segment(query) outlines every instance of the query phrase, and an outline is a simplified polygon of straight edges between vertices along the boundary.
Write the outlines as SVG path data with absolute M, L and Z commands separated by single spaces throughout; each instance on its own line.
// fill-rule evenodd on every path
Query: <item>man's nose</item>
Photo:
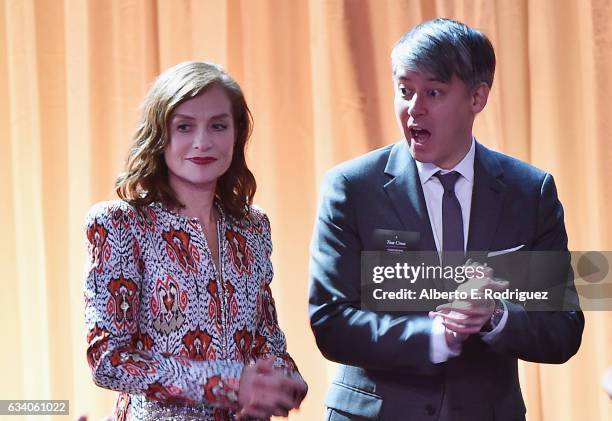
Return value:
M 410 101 L 408 110 L 410 115 L 414 117 L 420 116 L 426 113 L 426 110 L 422 95 L 415 93 L 412 97 Z

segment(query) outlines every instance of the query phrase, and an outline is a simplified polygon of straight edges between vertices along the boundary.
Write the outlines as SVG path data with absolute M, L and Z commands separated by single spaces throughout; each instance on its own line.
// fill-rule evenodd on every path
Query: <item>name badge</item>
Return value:
M 375 229 L 373 235 L 375 244 L 377 250 L 381 250 L 398 253 L 413 250 L 418 250 L 420 236 L 419 232 L 404 231 L 380 229 Z

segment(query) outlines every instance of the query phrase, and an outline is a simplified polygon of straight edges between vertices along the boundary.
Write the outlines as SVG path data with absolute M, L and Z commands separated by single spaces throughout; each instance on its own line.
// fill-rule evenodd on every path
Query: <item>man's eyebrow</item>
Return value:
M 449 83 L 446 81 L 444 81 L 439 78 L 433 76 L 426 79 L 429 82 L 445 83 L 444 84 Z M 398 79 L 398 81 L 404 82 L 412 80 L 408 77 L 404 76 L 399 76 Z

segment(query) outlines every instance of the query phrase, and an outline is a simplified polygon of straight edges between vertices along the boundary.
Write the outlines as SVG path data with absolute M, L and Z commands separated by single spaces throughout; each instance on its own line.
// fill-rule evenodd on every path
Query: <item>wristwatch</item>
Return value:
M 485 323 L 481 329 L 481 332 L 490 332 L 496 328 L 500 322 L 503 316 L 504 312 L 504 307 L 502 301 L 496 298 L 495 302 L 495 306 L 492 314 L 489 320 Z

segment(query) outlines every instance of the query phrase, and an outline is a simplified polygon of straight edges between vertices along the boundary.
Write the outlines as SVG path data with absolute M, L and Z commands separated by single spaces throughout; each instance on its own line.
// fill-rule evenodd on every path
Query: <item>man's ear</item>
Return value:
M 481 82 L 480 84 L 473 88 L 471 93 L 472 107 L 474 114 L 476 114 L 483 110 L 487 103 L 489 93 L 490 89 L 487 83 Z

